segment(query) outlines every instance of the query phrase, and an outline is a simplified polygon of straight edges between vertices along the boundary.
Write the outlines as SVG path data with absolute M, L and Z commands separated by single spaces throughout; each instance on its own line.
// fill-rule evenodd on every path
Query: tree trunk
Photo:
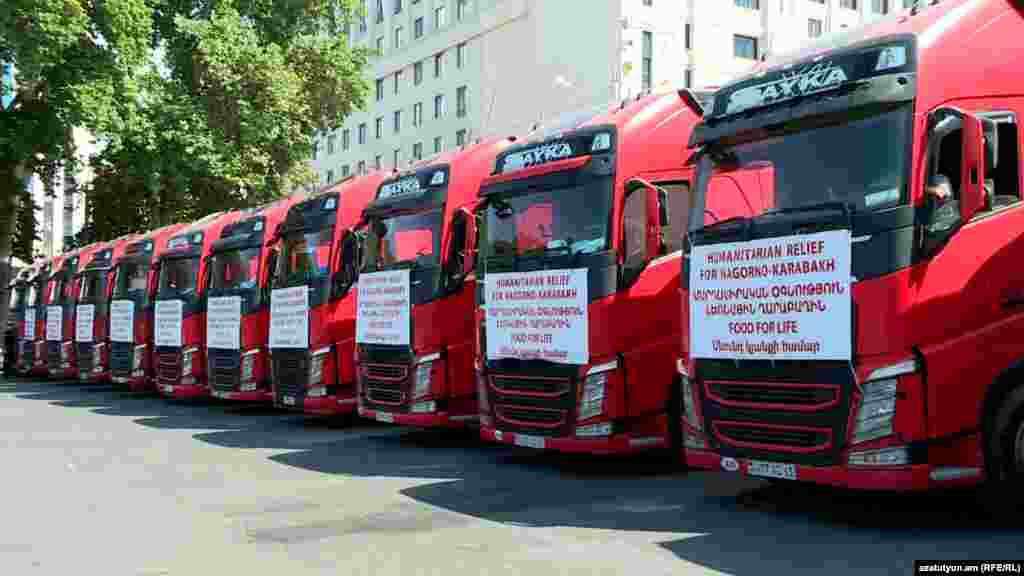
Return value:
M 18 164 L 10 167 L 0 167 L 0 215 L 0 334 L 6 333 L 8 321 L 10 300 L 9 291 L 11 266 L 10 261 L 15 223 L 22 194 L 17 193 L 24 184 L 24 165 Z M 7 361 L 13 361 L 13 351 L 4 350 L 3 354 Z M 4 347 L 7 338 L 0 338 L 0 350 Z

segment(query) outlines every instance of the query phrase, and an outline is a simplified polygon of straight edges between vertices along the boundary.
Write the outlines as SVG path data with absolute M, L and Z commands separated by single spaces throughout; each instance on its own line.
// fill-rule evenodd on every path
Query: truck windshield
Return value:
M 443 209 L 437 209 L 424 212 L 376 218 L 370 224 L 362 269 L 369 272 L 400 268 L 434 267 L 439 265 L 440 259 Z
M 79 297 L 79 301 L 87 303 L 99 301 L 103 294 L 103 288 L 107 274 L 107 270 L 89 270 L 80 275 L 81 288 Z
M 190 299 L 196 296 L 199 267 L 199 257 L 181 257 L 177 258 L 164 259 L 160 269 L 159 286 L 158 294 L 161 299 L 174 298 L 183 298 Z
M 839 122 L 835 118 L 805 123 L 794 131 L 773 134 L 764 139 L 726 147 L 712 147 L 707 157 L 711 162 L 701 162 L 699 170 L 712 169 L 711 178 L 697 178 L 704 188 L 694 197 L 705 199 L 704 211 L 713 215 L 705 224 L 735 216 L 758 215 L 766 211 L 806 207 L 827 203 L 842 203 L 854 211 L 873 211 L 905 204 L 909 201 L 907 180 L 912 111 L 908 105 L 882 111 L 847 111 Z M 724 213 L 730 203 L 722 192 L 739 188 L 747 195 L 745 204 L 732 202 L 733 208 L 742 204 L 750 207 L 747 213 Z M 760 179 L 760 197 L 754 198 L 745 184 L 751 177 Z M 733 186 L 722 186 L 731 181 Z
M 253 247 L 239 249 L 227 250 L 214 254 L 209 264 L 212 268 L 210 291 L 226 291 L 253 290 L 258 286 L 260 249 Z
M 284 236 L 278 274 L 282 280 L 297 277 L 313 280 L 328 277 L 331 249 L 334 233 L 334 227 L 328 227 L 321 230 L 293 232 Z
M 113 296 L 116 299 L 131 299 L 140 298 L 144 303 L 147 293 L 147 277 L 149 270 L 148 263 L 140 261 L 121 262 L 117 268 L 116 275 L 116 279 Z
M 511 196 L 491 196 L 486 215 L 485 231 L 480 240 L 486 258 L 511 258 L 537 256 L 549 254 L 591 254 L 608 249 L 611 206 L 611 191 L 607 181 L 603 179 L 585 185 Z

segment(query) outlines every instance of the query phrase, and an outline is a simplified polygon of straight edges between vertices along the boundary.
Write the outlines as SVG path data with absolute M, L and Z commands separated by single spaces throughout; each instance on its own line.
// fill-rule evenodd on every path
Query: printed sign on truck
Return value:
M 564 364 L 585 364 L 589 362 L 588 277 L 586 269 L 573 269 L 512 273 L 495 273 L 486 275 L 486 337 L 488 359 L 512 358 L 523 359 L 541 359 Z
M 236 350 L 240 349 L 241 309 L 241 296 L 236 296 L 209 298 L 207 304 L 207 324 L 206 331 L 208 348 L 215 349 L 225 349 Z
M 410 273 L 408 269 L 361 274 L 358 281 L 356 342 L 360 344 L 410 345 L 410 307 Z
M 851 244 L 849 231 L 842 230 L 743 242 L 693 247 L 690 260 L 690 323 L 691 353 L 694 358 L 808 360 L 848 360 L 852 359 Z
M 33 307 L 25 310 L 24 331 L 24 338 L 27 340 L 35 340 L 36 324 L 36 311 Z
M 92 303 L 91 304 L 78 305 L 76 309 L 76 327 L 75 340 L 78 342 L 89 343 L 93 341 L 93 333 L 95 313 L 95 307 Z
M 183 302 L 179 300 L 164 300 L 156 302 L 154 318 L 155 345 L 180 348 L 182 344 L 182 332 Z
M 271 295 L 270 348 L 288 348 L 309 349 L 309 290 L 307 286 L 300 286 L 273 290 Z
M 46 310 L 47 314 L 46 321 L 46 332 L 45 336 L 47 341 L 62 341 L 63 314 L 63 310 L 61 306 L 48 306 Z
M 134 341 L 134 302 L 130 300 L 113 300 L 110 304 L 110 338 L 112 342 L 131 343 Z

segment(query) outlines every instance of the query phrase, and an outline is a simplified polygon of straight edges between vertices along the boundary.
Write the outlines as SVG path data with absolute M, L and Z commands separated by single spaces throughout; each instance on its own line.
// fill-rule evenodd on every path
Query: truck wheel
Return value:
M 667 436 L 668 460 L 672 468 L 685 467 L 685 456 L 683 452 L 682 407 L 681 387 L 678 377 L 673 379 L 668 395 L 667 418 Z
M 1024 506 L 1024 385 L 1010 392 L 999 409 L 987 442 L 987 460 L 986 465 L 989 484 L 986 488 L 986 499 L 1000 516 L 1014 513 L 1019 508 Z

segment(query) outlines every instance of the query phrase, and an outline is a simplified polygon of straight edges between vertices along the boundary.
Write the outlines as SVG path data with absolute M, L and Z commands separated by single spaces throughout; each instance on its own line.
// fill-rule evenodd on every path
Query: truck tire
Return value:
M 985 497 L 991 511 L 1005 517 L 1012 515 L 1019 509 L 1024 508 L 1024 386 L 1019 386 L 1008 394 L 999 407 L 989 435 L 986 442 L 986 470 L 989 484 L 983 488 L 986 492 Z

